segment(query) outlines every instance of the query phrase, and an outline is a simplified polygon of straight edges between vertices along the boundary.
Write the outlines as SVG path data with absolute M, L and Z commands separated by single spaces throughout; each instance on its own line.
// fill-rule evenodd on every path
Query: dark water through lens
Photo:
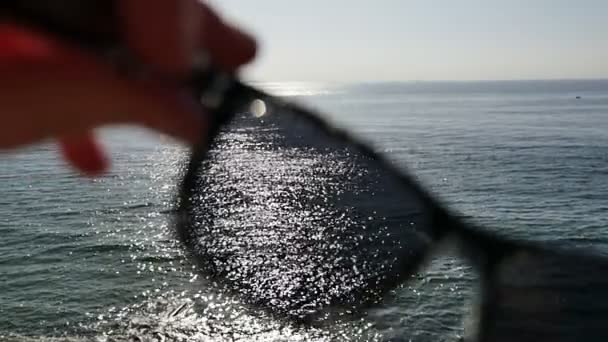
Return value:
M 430 239 L 428 209 L 412 188 L 398 179 L 354 145 L 339 141 L 328 135 L 320 134 L 317 127 L 288 113 L 278 112 L 257 119 L 248 113 L 238 115 L 228 130 L 222 135 L 200 173 L 193 197 L 190 223 L 195 244 L 195 253 L 209 272 L 224 280 L 251 303 L 269 308 L 275 313 L 297 319 L 322 318 L 337 310 L 336 305 L 342 306 L 341 314 L 357 311 L 362 304 L 378 301 L 383 284 L 395 282 L 428 251 Z

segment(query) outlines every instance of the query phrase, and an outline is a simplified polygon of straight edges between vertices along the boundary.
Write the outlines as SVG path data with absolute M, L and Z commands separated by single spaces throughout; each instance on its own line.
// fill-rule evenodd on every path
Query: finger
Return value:
M 134 51 L 138 55 L 148 63 L 157 67 L 164 71 L 179 74 L 188 72 L 191 68 L 195 51 L 199 43 L 199 19 L 197 13 L 199 5 L 197 1 L 191 0 L 177 0 L 173 1 L 157 0 L 125 0 L 119 2 L 119 9 L 127 43 Z
M 45 39 L 39 34 L 35 34 L 11 24 L 0 23 L 0 63 L 4 65 L 17 62 L 24 62 L 28 61 L 32 62 L 41 61 L 45 61 L 53 58 L 53 45 L 49 40 Z
M 217 65 L 228 71 L 234 70 L 240 66 L 251 61 L 255 56 L 257 47 L 255 40 L 249 35 L 226 23 L 211 9 L 207 6 L 201 5 L 198 9 L 201 22 L 200 29 L 200 34 L 202 41 L 202 48 L 209 53 L 211 60 Z
M 128 0 L 120 3 L 120 7 L 123 23 L 126 29 L 126 37 L 128 45 L 145 60 L 165 71 L 181 73 L 187 73 L 192 66 L 193 58 L 199 49 L 208 53 L 213 63 L 225 70 L 232 71 L 239 66 L 252 60 L 256 52 L 256 43 L 252 37 L 225 23 L 209 7 L 194 0 L 165 1 L 159 0 L 154 1 L 146 0 Z
M 180 140 L 191 144 L 195 144 L 199 142 L 204 138 L 208 128 L 207 113 L 200 103 L 197 103 L 189 89 L 174 89 L 168 90 L 160 86 L 142 84 L 142 99 L 151 98 L 155 98 L 155 100 L 143 105 L 136 106 L 131 112 L 132 114 L 128 122 L 139 124 L 152 129 L 169 135 Z M 152 113 L 144 109 L 157 104 L 165 108 L 165 110 L 159 109 L 155 110 L 156 114 L 150 115 Z
M 85 174 L 92 176 L 97 175 L 105 171 L 109 168 L 109 160 L 96 140 L 92 132 L 86 132 L 84 133 L 66 136 L 60 138 L 59 143 L 63 157 L 72 165 Z
M 201 134 L 204 115 L 203 109 L 181 98 L 177 89 L 167 89 L 157 85 L 120 80 L 107 75 L 102 71 L 88 69 L 89 74 L 85 77 L 73 66 L 63 66 L 27 68 L 14 67 L 10 72 L 3 72 L 0 78 L 0 101 L 2 105 L 3 125 L 11 129 L 3 129 L 0 138 L 0 147 L 12 147 L 35 142 L 50 137 L 77 133 L 103 125 L 127 123 L 140 124 L 191 143 L 197 142 Z
M 178 89 L 158 83 L 122 78 L 112 67 L 94 57 L 26 31 L 20 33 L 23 42 L 11 45 L 12 53 L 0 58 L 0 103 L 2 107 L 2 133 L 0 137 L 0 149 L 35 142 L 48 137 L 80 133 L 101 125 L 116 123 L 129 123 L 142 124 L 188 142 L 196 142 L 200 136 L 202 112 L 192 98 L 179 95 Z M 18 40 L 14 34 L 4 35 L 0 26 L 0 51 L 9 44 L 4 42 Z M 34 53 L 28 50 L 37 45 Z M 36 41 L 44 45 L 32 44 Z

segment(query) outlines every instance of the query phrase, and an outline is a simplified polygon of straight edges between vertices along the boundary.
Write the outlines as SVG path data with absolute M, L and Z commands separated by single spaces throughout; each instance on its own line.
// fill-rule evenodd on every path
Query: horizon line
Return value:
M 491 82 L 546 82 L 569 81 L 608 81 L 608 77 L 600 77 L 596 78 L 532 78 L 510 79 L 451 79 L 407 80 L 356 80 L 344 81 L 328 80 L 324 81 L 316 80 L 257 80 L 244 78 L 243 81 L 247 83 L 258 84 L 282 83 L 323 84 L 341 84 L 366 83 L 370 84 L 375 83 L 434 83 L 452 83 Z

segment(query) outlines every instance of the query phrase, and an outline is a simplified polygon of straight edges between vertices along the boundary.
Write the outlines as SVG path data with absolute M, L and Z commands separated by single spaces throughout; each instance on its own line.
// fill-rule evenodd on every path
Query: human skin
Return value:
M 15 148 L 40 142 L 47 139 L 56 139 L 65 159 L 85 174 L 97 174 L 108 169 L 109 163 L 93 132 L 97 127 L 115 124 L 133 124 L 143 126 L 174 137 L 186 143 L 196 142 L 205 128 L 205 111 L 190 93 L 177 82 L 166 81 L 186 78 L 196 51 L 206 51 L 217 67 L 232 72 L 255 57 L 256 43 L 251 37 L 225 22 L 207 6 L 195 0 L 122 0 L 118 2 L 120 14 L 120 32 L 131 51 L 144 63 L 155 70 L 155 76 L 140 79 L 127 77 L 104 59 L 46 34 L 5 22 L 0 23 L 0 152 L 7 152 Z

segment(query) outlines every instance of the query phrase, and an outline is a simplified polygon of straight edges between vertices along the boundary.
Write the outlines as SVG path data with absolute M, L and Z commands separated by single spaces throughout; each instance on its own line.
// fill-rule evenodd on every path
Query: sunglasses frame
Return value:
M 460 255 L 479 272 L 481 284 L 481 298 L 479 302 L 479 316 L 475 317 L 476 323 L 475 341 L 486 341 L 486 329 L 493 320 L 493 308 L 500 300 L 492 290 L 497 267 L 503 260 L 519 253 L 566 256 L 577 258 L 601 258 L 590 253 L 583 254 L 564 250 L 551 244 L 510 239 L 481 229 L 470 223 L 466 222 L 451 212 L 427 191 L 404 170 L 397 167 L 382 155 L 377 153 L 368 145 L 342 130 L 335 128 L 322 118 L 320 114 L 271 95 L 242 83 L 226 74 L 206 71 L 193 80 L 193 84 L 201 98 L 214 100 L 210 102 L 202 101 L 210 110 L 210 122 L 208 132 L 200 143 L 194 147 L 182 179 L 177 200 L 177 212 L 175 226 L 176 235 L 188 253 L 190 257 L 205 274 L 212 277 L 216 281 L 222 282 L 221 276 L 213 277 L 217 272 L 209 269 L 209 264 L 196 255 L 196 239 L 188 213 L 192 208 L 193 189 L 207 157 L 207 153 L 214 145 L 215 138 L 220 134 L 223 128 L 229 126 L 234 116 L 254 100 L 261 100 L 279 116 L 282 110 L 287 110 L 309 123 L 319 130 L 342 143 L 347 144 L 369 159 L 390 176 L 410 188 L 428 210 L 431 221 L 430 225 L 431 246 L 415 257 L 417 261 L 410 263 L 411 267 L 394 271 L 400 273 L 388 282 L 382 283 L 379 289 L 381 297 L 408 281 L 414 273 L 424 267 L 427 260 L 446 242 L 456 247 Z M 360 313 L 379 304 L 377 300 L 363 303 L 360 307 Z M 289 318 L 297 324 L 314 325 L 312 321 Z M 261 308 L 275 315 L 271 308 Z M 278 319 L 285 318 L 278 315 Z

